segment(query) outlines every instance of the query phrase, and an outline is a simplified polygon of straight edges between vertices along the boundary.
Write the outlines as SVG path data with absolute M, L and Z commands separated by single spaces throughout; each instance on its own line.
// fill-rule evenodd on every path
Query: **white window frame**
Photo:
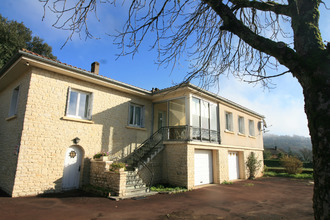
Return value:
M 87 120 L 92 120 L 92 115 L 93 97 L 93 93 L 89 92 L 81 91 L 82 90 L 72 89 L 70 86 L 68 89 L 68 94 L 66 110 L 66 116 L 69 117 Z M 82 93 L 88 97 L 88 101 L 85 105 L 86 112 L 85 112 L 84 116 L 79 116 L 79 107 L 80 97 Z M 76 109 L 75 114 L 70 114 L 69 111 L 70 106 L 71 92 L 75 92 L 78 93 L 77 102 L 75 103 L 76 107 Z
M 245 121 L 243 116 L 238 116 L 238 133 L 241 134 L 245 134 Z
M 19 97 L 20 90 L 20 86 L 18 86 L 14 88 L 12 94 L 10 105 L 8 116 L 9 117 L 15 116 L 17 114 L 17 110 Z
M 225 111 L 225 124 L 226 122 L 225 127 L 226 131 L 234 132 L 233 131 L 233 113 L 231 112 Z
M 249 136 L 254 137 L 255 135 L 255 125 L 253 124 L 255 124 L 254 121 L 254 120 L 249 119 Z
M 144 113 L 145 109 L 143 105 L 136 104 L 134 103 L 130 103 L 129 106 L 129 112 L 128 121 L 128 125 L 132 127 L 138 127 L 143 128 L 144 126 Z M 137 108 L 140 108 L 140 124 L 137 123 L 135 118 L 136 116 L 135 112 Z M 130 107 L 133 107 L 133 115 L 132 112 L 132 108 Z M 131 115 L 134 118 L 132 119 L 131 120 Z M 132 123 L 130 122 L 133 121 Z

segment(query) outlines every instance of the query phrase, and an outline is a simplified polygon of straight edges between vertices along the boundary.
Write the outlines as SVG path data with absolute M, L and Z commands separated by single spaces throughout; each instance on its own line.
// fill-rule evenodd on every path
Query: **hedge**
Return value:
M 279 160 L 264 160 L 264 165 L 266 165 L 268 167 L 282 167 L 282 165 L 281 165 Z M 313 168 L 313 164 L 311 163 L 303 163 L 303 168 Z

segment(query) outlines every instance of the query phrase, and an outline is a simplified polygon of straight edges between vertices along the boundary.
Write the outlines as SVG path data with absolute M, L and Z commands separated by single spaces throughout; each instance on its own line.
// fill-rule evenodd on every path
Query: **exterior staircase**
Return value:
M 124 162 L 128 165 L 127 169 L 126 184 L 126 196 L 131 197 L 144 196 L 149 193 L 151 184 L 152 184 L 154 174 L 152 170 L 148 167 L 148 163 L 159 153 L 165 148 L 162 143 L 163 139 L 163 129 L 161 128 L 145 141 L 136 149 L 132 153 L 121 161 Z M 151 177 L 149 181 L 144 182 L 138 173 L 145 167 L 149 173 Z
M 148 190 L 147 186 L 146 185 L 143 181 L 138 174 L 138 171 L 129 171 L 127 172 L 126 181 L 126 195 L 131 196 L 144 195 Z

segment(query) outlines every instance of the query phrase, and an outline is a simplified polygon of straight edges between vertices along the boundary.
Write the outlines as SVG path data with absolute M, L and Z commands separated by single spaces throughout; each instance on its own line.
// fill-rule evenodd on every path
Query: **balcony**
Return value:
M 204 129 L 202 128 L 189 126 L 185 125 L 186 126 L 167 126 L 162 128 L 163 130 L 163 141 L 198 141 L 216 143 L 220 143 L 219 132 L 215 131 L 216 130 Z

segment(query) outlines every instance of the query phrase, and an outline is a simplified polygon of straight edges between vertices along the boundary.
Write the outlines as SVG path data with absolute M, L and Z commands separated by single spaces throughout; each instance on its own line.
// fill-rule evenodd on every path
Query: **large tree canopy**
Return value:
M 32 31 L 28 28 L 22 23 L 21 23 L 3 18 L 0 14 L 0 68 L 9 61 L 10 58 L 20 49 L 25 48 L 38 54 L 43 55 L 52 59 L 58 59 L 52 53 L 52 48 L 48 44 L 43 42 L 43 40 L 37 36 L 32 37 Z
M 250 82 L 261 81 L 266 87 L 269 79 L 288 73 L 297 78 L 303 89 L 305 101 L 305 110 L 313 146 L 314 176 L 315 181 L 314 190 L 314 211 L 316 219 L 330 219 L 330 213 L 330 121 L 330 44 L 324 46 L 319 27 L 319 7 L 327 6 L 320 0 L 166 0 L 133 0 L 126 3 L 128 16 L 122 32 L 115 36 L 116 41 L 121 49 L 123 55 L 136 53 L 144 40 L 152 38 L 151 46 L 159 52 L 159 64 L 174 64 L 183 58 L 189 60 L 192 69 L 182 81 L 186 82 L 198 77 L 204 85 L 211 85 L 218 80 L 220 74 L 233 74 L 241 77 Z M 88 17 L 104 3 L 116 5 L 116 0 L 78 0 L 74 1 L 58 0 L 38 0 L 44 3 L 45 9 L 50 8 L 52 12 L 58 15 L 58 20 L 53 26 L 71 31 L 68 40 L 75 33 L 85 31 L 87 37 L 93 36 L 88 29 Z M 285 67 L 285 72 L 275 72 L 278 65 Z

